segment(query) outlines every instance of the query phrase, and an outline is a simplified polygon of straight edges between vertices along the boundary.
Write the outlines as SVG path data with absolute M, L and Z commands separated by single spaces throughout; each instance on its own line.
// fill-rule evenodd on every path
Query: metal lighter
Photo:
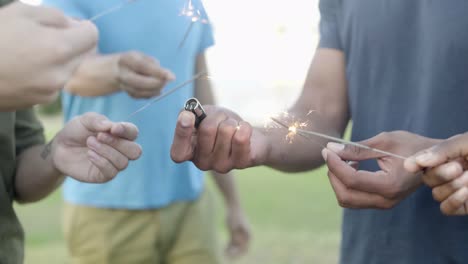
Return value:
M 186 111 L 188 111 L 192 112 L 195 116 L 196 117 L 195 122 L 195 128 L 198 128 L 200 124 L 206 117 L 206 113 L 198 99 L 194 98 L 191 98 L 187 100 L 184 107 Z

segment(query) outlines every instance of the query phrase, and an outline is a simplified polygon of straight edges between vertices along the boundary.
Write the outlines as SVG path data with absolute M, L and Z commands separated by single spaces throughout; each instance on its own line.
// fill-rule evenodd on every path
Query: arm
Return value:
M 106 182 L 114 178 L 118 172 L 126 168 L 130 160 L 137 159 L 141 153 L 141 147 L 133 142 L 136 138 L 138 131 L 136 127 L 128 123 L 114 123 L 97 114 L 86 114 L 70 121 L 56 136 L 53 141 L 44 146 L 34 146 L 24 149 L 17 159 L 17 168 L 15 180 L 15 191 L 16 199 L 20 202 L 32 202 L 42 199 L 55 189 L 64 179 L 64 174 L 84 182 L 99 183 Z
M 80 65 L 75 73 L 65 86 L 65 90 L 73 94 L 84 96 L 101 96 L 110 94 L 121 91 L 125 91 L 131 96 L 135 98 L 148 98 L 157 95 L 167 82 L 175 78 L 172 73 L 167 70 L 160 67 L 159 62 L 148 56 L 139 52 L 127 52 L 118 54 L 104 55 L 96 55 L 88 58 Z
M 206 106 L 207 116 L 198 129 L 195 139 L 192 138 L 195 131 L 194 124 L 194 115 L 189 112 L 181 112 L 178 121 L 171 153 L 173 160 L 177 162 L 192 160 L 200 169 L 205 170 L 213 169 L 223 173 L 235 168 L 240 169 L 260 165 L 267 165 L 285 171 L 301 171 L 311 169 L 320 165 L 323 161 L 320 155 L 320 144 L 325 145 L 324 141 L 305 141 L 298 138 L 290 144 L 285 139 L 286 131 L 282 129 L 273 129 L 253 128 L 236 114 L 229 110 L 218 107 Z M 290 110 L 291 114 L 303 120 L 309 121 L 309 129 L 315 130 L 334 135 L 342 135 L 349 118 L 347 96 L 344 55 L 340 50 L 319 48 L 309 70 L 307 80 L 300 98 Z M 306 115 L 310 110 L 315 110 L 318 114 Z
M 345 74 L 345 62 L 343 52 L 333 49 L 327 49 L 319 48 L 317 51 L 310 67 L 304 87 L 300 96 L 294 105 L 289 109 L 288 113 L 298 119 L 307 121 L 308 125 L 306 129 L 314 131 L 320 132 L 334 136 L 342 136 L 349 120 L 349 115 L 347 95 L 347 86 Z M 323 162 L 320 152 L 327 141 L 317 138 L 310 142 L 297 137 L 291 144 L 285 139 L 285 131 L 281 130 L 276 133 L 268 132 L 263 129 L 259 129 L 262 133 L 266 135 L 271 150 L 264 164 L 277 169 L 290 172 L 307 170 L 315 168 L 323 164 Z M 309 111 L 314 111 L 308 115 Z

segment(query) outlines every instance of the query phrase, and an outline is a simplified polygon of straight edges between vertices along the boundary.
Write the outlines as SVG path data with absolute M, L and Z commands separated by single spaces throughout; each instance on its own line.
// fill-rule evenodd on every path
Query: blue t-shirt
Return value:
M 446 138 L 456 134 L 468 131 L 468 15 L 468 0 L 441 1 L 421 0 L 321 0 L 321 36 L 320 47 L 342 50 L 345 54 L 350 108 L 353 123 L 352 140 L 363 140 L 384 131 L 405 130 L 433 138 Z M 342 229 L 341 263 L 346 264 L 429 264 L 468 263 L 468 217 L 447 217 L 440 212 L 439 203 L 435 202 L 428 187 L 421 187 L 392 210 L 345 210 Z M 378 170 L 375 161 L 360 164 L 363 170 Z
M 98 207 L 135 209 L 160 208 L 176 201 L 184 201 L 196 199 L 202 191 L 204 184 L 203 174 L 191 163 L 175 164 L 170 158 L 170 149 L 177 117 L 186 100 L 194 95 L 193 85 L 188 85 L 134 116 L 130 121 L 139 127 L 140 132 L 137 142 L 143 146 L 143 154 L 139 160 L 131 162 L 128 168 L 122 172 L 111 182 L 104 184 L 88 184 L 69 179 L 65 181 L 63 190 L 65 200 L 72 203 Z M 167 67 L 176 74 L 177 80 L 166 86 L 163 92 L 192 77 L 195 72 L 196 57 L 214 43 L 210 24 L 196 22 L 193 26 L 188 37 L 179 50 L 179 46 L 191 22 L 190 18 L 180 15 L 186 1 L 182 0 L 140 0 L 129 4 L 117 11 L 99 19 L 95 22 L 100 32 L 99 49 L 100 54 L 109 54 L 137 50 L 158 59 L 163 67 Z M 75 116 L 92 111 L 100 113 L 115 121 L 123 121 L 133 112 L 148 102 L 148 100 L 136 100 L 121 92 L 102 97 L 88 98 L 77 96 L 64 92 L 62 101 L 65 119 L 69 120 Z M 118 0 L 97 1 L 93 0 L 45 0 L 45 4 L 60 8 L 70 16 L 87 19 L 124 1 Z M 192 1 L 194 5 L 204 13 L 202 5 L 199 1 Z

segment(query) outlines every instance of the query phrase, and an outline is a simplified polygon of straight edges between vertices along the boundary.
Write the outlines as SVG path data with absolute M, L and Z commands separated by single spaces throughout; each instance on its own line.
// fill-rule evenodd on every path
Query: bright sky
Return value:
M 250 121 L 259 122 L 274 112 L 283 110 L 295 100 L 301 88 L 310 62 L 317 44 L 318 36 L 317 30 L 319 18 L 318 9 L 318 0 L 238 0 L 234 1 L 218 0 L 203 0 L 215 29 L 216 46 L 208 52 L 208 60 L 219 103 L 238 112 Z M 21 0 L 28 3 L 40 4 L 41 0 Z

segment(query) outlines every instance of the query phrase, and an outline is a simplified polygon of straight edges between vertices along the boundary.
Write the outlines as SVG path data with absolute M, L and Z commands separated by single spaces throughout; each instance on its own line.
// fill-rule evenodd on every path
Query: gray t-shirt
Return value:
M 321 36 L 320 47 L 338 49 L 345 53 L 351 116 L 353 121 L 352 140 L 363 140 L 384 131 L 405 130 L 433 138 L 446 138 L 468 130 L 468 1 L 464 0 L 320 0 L 321 19 L 320 28 Z M 392 210 L 345 210 L 342 229 L 341 264 L 389 263 L 408 264 L 429 264 L 468 263 L 468 217 L 448 217 L 440 214 L 439 203 L 433 201 L 430 188 L 422 187 Z M 362 164 L 361 169 L 377 170 L 375 161 Z

